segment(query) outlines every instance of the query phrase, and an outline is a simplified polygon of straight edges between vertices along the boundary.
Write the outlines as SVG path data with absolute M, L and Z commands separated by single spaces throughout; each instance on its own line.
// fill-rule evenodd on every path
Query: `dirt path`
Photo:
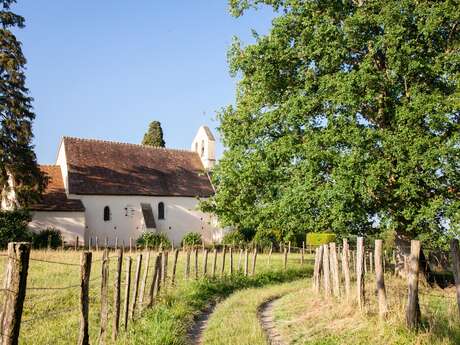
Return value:
M 274 320 L 273 312 L 274 302 L 282 296 L 278 296 L 272 298 L 265 302 L 259 307 L 258 312 L 258 317 L 262 327 L 267 337 L 269 345 L 287 345 L 282 339 L 275 327 Z
M 204 331 L 206 328 L 209 319 L 215 307 L 215 304 L 208 306 L 199 316 L 195 321 L 194 325 L 193 326 L 188 333 L 190 341 L 190 344 L 197 345 L 202 345 L 202 339 Z

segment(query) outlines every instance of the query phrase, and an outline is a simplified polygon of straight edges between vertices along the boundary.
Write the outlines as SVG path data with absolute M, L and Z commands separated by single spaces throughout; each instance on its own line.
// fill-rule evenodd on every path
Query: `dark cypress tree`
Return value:
M 25 85 L 25 70 L 26 60 L 22 52 L 21 45 L 12 32 L 12 28 L 24 28 L 24 18 L 10 11 L 11 6 L 16 0 L 0 0 L 0 119 L 1 123 L 0 134 L 0 188 L 3 206 L 10 206 L 14 208 L 23 207 L 38 200 L 46 184 L 46 179 L 40 171 L 31 142 L 33 137 L 32 130 L 32 122 L 36 116 L 32 110 L 32 98 L 28 96 L 28 90 Z M 8 205 L 7 201 L 12 195 L 16 195 L 12 203 Z
M 160 121 L 152 121 L 149 126 L 147 133 L 145 133 L 142 143 L 144 145 L 146 145 L 158 147 L 165 147 L 165 142 L 163 136 L 163 132 Z

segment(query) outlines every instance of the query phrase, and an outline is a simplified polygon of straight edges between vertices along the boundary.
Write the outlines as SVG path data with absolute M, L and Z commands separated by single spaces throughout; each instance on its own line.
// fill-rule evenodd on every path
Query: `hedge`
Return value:
M 336 235 L 333 233 L 308 233 L 306 239 L 307 245 L 313 245 L 317 246 L 333 242 L 336 240 Z

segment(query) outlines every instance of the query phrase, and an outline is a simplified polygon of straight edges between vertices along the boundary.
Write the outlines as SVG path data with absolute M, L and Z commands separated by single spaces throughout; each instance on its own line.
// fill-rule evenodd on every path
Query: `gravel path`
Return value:
M 259 308 L 258 313 L 258 317 L 262 327 L 267 337 L 269 345 L 287 345 L 283 341 L 280 335 L 275 327 L 274 320 L 273 312 L 274 302 L 281 297 L 279 296 L 271 299 L 262 304 Z
M 190 343 L 194 345 L 201 345 L 202 343 L 202 339 L 204 331 L 206 328 L 209 319 L 215 307 L 215 304 L 208 306 L 199 316 L 195 321 L 195 322 L 193 326 L 190 330 L 188 334 L 189 335 Z

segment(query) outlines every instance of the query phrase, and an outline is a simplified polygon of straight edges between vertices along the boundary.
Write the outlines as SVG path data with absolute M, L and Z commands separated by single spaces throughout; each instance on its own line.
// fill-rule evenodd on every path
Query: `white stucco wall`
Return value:
M 211 169 L 215 164 L 215 158 L 216 160 L 215 151 L 215 146 L 216 144 L 214 140 L 210 140 L 203 126 L 201 126 L 192 142 L 191 151 L 198 153 L 202 161 L 203 165 L 205 169 Z
M 33 231 L 37 232 L 49 228 L 54 228 L 61 231 L 61 233 L 66 244 L 74 245 L 76 240 L 77 235 L 79 238 L 79 243 L 83 246 L 83 240 L 85 237 L 85 216 L 84 212 L 58 212 L 36 211 L 32 213 L 32 220 L 29 224 L 29 228 Z
M 59 147 L 57 156 L 56 165 L 58 165 L 61 167 L 61 171 L 65 190 L 68 191 L 68 172 L 67 161 L 65 151 L 65 147 L 64 140 L 63 141 L 62 139 Z
M 222 232 L 213 218 L 208 214 L 203 213 L 197 210 L 198 200 L 192 197 L 152 197 L 134 196 L 72 195 L 68 196 L 73 199 L 81 199 L 85 207 L 86 223 L 86 230 L 85 241 L 88 242 L 90 237 L 94 240 L 97 235 L 101 244 L 105 238 L 109 238 L 110 245 L 114 245 L 116 236 L 121 246 L 123 242 L 128 245 L 130 237 L 136 239 L 146 230 L 140 204 L 149 203 L 152 207 L 157 229 L 148 231 L 164 232 L 175 245 L 179 245 L 186 232 L 200 232 L 205 242 L 219 241 L 222 236 Z M 158 202 L 163 202 L 165 206 L 165 220 L 158 220 Z M 111 221 L 103 221 L 103 211 L 105 206 L 109 206 L 111 213 Z M 132 210 L 127 216 L 126 208 Z

